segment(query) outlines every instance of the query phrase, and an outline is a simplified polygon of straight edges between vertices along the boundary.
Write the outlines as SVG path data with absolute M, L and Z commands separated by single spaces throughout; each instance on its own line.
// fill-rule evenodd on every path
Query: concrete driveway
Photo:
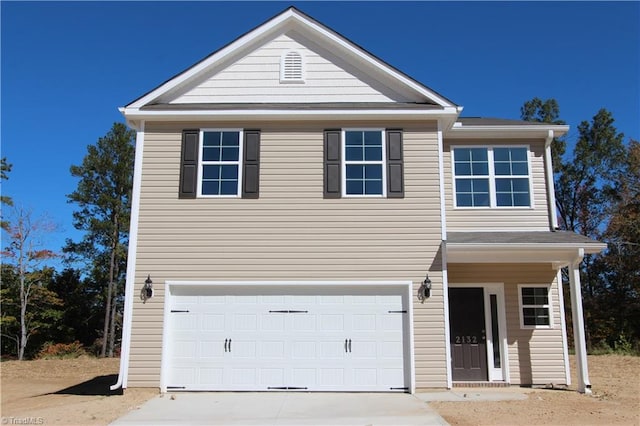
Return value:
M 204 392 L 200 393 L 175 393 L 158 396 L 147 402 L 142 407 L 131 412 L 112 423 L 111 426 L 140 425 L 322 425 L 391 425 L 397 426 L 432 425 L 448 425 L 445 421 L 423 401 L 410 394 L 356 393 L 311 393 L 285 392 L 265 393 L 243 392 Z

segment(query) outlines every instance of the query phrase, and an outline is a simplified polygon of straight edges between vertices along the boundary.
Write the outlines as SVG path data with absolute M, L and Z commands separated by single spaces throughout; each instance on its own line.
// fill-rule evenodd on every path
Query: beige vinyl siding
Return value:
M 550 226 L 544 159 L 544 140 L 540 139 L 497 140 L 493 139 L 473 140 L 462 139 L 458 140 L 444 139 L 444 172 L 445 198 L 447 229 L 451 231 L 523 231 L 528 230 L 532 231 L 549 230 Z M 523 146 L 528 145 L 530 150 L 529 156 L 531 168 L 533 208 L 454 208 L 455 189 L 453 180 L 452 147 L 461 146 L 499 146 Z
M 367 102 L 416 101 L 415 96 L 411 98 L 398 94 L 337 57 L 332 53 L 293 33 L 281 35 L 252 52 L 218 70 L 204 81 L 173 99 L 170 103 L 261 103 L 284 102 Z M 281 56 L 292 49 L 302 54 L 304 74 L 304 83 L 280 83 Z
M 260 199 L 221 198 L 177 199 L 178 189 L 181 134 L 182 128 L 225 127 L 224 123 L 147 124 L 145 136 L 132 328 L 129 386 L 159 386 L 164 294 L 164 282 L 174 280 L 259 280 L 263 281 L 328 280 L 387 280 L 410 281 L 414 283 L 414 294 L 427 273 L 433 282 L 433 295 L 427 302 L 414 304 L 416 383 L 417 387 L 445 387 L 446 383 L 442 269 L 438 252 L 441 240 L 440 204 L 437 163 L 438 159 L 436 127 L 434 123 L 420 126 L 400 122 L 379 123 L 334 122 L 297 124 L 251 122 L 242 127 L 261 130 Z M 404 128 L 405 199 L 366 198 L 323 199 L 323 129 L 330 128 L 363 126 Z M 137 296 L 148 273 L 153 278 L 156 295 L 144 305 Z M 238 122 L 228 126 L 238 128 Z
M 556 277 L 557 271 L 548 264 L 448 264 L 448 275 L 450 285 L 466 283 L 504 283 L 509 365 L 511 383 L 524 385 L 553 383 L 558 384 L 566 384 L 563 341 L 560 313 L 560 303 Z M 553 319 L 553 329 L 521 329 L 518 288 L 518 284 L 551 284 L 551 299 Z

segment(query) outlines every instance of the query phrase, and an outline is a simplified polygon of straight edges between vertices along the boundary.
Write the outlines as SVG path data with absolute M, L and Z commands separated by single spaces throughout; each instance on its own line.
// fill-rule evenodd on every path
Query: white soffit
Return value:
M 547 138 L 551 130 L 555 137 L 561 137 L 569 131 L 569 126 L 565 125 L 520 124 L 504 125 L 465 125 L 459 122 L 455 122 L 453 126 L 446 132 L 446 136 L 451 139 L 495 138 Z

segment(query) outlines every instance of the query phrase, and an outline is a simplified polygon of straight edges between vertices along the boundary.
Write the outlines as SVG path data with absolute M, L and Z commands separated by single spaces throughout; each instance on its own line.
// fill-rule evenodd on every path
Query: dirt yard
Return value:
M 109 385 L 116 382 L 119 363 L 118 359 L 104 359 L 83 358 L 72 360 L 9 361 L 1 363 L 1 424 L 105 425 L 139 406 L 159 393 L 153 389 L 129 389 L 123 394 L 109 392 Z M 533 390 L 527 393 L 529 399 L 521 401 L 483 402 L 439 402 L 430 404 L 452 425 L 565 425 L 569 424 L 592 425 L 640 425 L 640 357 L 599 356 L 588 358 L 594 396 L 580 395 L 574 391 L 552 390 Z
M 437 402 L 429 404 L 453 426 L 466 425 L 640 425 L 640 357 L 605 355 L 603 356 L 589 356 L 588 362 L 593 394 L 589 396 L 577 393 L 575 389 L 575 358 L 571 356 L 572 384 L 569 390 L 558 390 L 536 389 L 527 393 L 528 399 L 519 401 L 483 402 L 472 401 L 456 402 Z

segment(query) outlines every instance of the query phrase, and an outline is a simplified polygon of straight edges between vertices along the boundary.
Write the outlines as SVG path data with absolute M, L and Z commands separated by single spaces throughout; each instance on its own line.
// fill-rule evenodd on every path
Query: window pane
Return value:
M 208 146 L 218 146 L 218 148 L 221 144 L 221 133 L 219 132 L 204 132 L 203 141 L 203 146 L 207 147 Z
M 220 195 L 236 195 L 237 193 L 237 181 L 222 181 L 220 182 L 221 190 Z
M 474 194 L 473 199 L 474 207 L 488 207 L 490 204 L 489 194 Z
M 472 187 L 471 180 L 469 179 L 456 179 L 456 192 L 470 192 L 472 191 Z
M 515 178 L 514 179 L 510 179 L 512 188 L 514 192 L 524 192 L 528 193 L 529 191 L 529 179 Z
M 211 165 L 207 165 L 203 166 L 203 174 L 202 176 L 203 180 L 219 179 L 220 175 L 220 168 L 219 166 Z
M 347 180 L 346 185 L 346 193 L 355 195 L 362 194 L 364 193 L 363 182 L 362 180 Z
M 380 131 L 367 131 L 365 132 L 364 133 L 364 144 L 367 145 L 374 145 L 381 146 L 382 144 L 382 135 Z
M 220 148 L 212 148 L 204 147 L 203 150 L 203 161 L 220 161 Z
M 365 192 L 366 194 L 370 194 L 381 195 L 382 193 L 382 181 L 380 180 L 366 180 L 365 183 Z
M 360 147 L 351 147 L 347 146 L 346 149 L 346 161 L 362 161 L 363 159 L 363 149 Z
M 224 132 L 222 135 L 222 145 L 225 146 L 239 146 L 239 132 Z
M 528 175 L 528 164 L 525 162 L 519 163 L 521 162 L 517 162 L 512 164 L 511 169 L 512 167 L 512 174 L 515 175 Z
M 348 131 L 346 132 L 345 133 L 345 142 L 347 146 L 362 146 L 363 144 L 363 137 L 362 132 L 352 131 Z
M 454 149 L 454 154 L 455 162 L 470 162 L 471 160 L 471 152 L 469 148 L 458 148 Z
M 510 160 L 510 153 L 509 148 L 494 148 L 494 161 L 499 162 L 497 161 L 504 162 L 509 162 Z
M 360 165 L 347 165 L 346 168 L 346 177 L 348 180 L 351 179 L 362 179 L 364 178 L 363 174 L 363 170 L 364 166 Z
M 488 163 L 482 162 L 474 162 L 471 164 L 472 168 L 472 173 L 474 176 L 479 175 L 488 175 Z
M 221 167 L 221 179 L 228 180 L 238 180 L 238 166 L 234 165 L 224 165 L 222 166 Z
M 473 192 L 477 193 L 479 192 L 486 193 L 488 196 L 489 190 L 489 183 L 488 179 L 472 179 L 472 184 Z
M 366 147 L 365 150 L 365 160 L 368 161 L 381 161 L 382 159 L 382 148 L 380 147 Z
M 239 148 L 234 148 L 226 147 L 222 149 L 222 161 L 238 161 L 239 157 Z
M 219 195 L 219 181 L 215 180 L 217 181 L 203 181 L 202 184 L 202 194 L 205 195 Z
M 511 170 L 510 163 L 504 163 L 496 162 L 495 165 L 495 174 L 498 175 L 511 175 Z
M 511 161 L 517 162 L 527 162 L 527 148 L 510 148 Z
M 512 190 L 511 183 L 511 179 L 496 179 L 496 190 L 497 192 L 501 192 L 510 193 Z
M 469 163 L 457 163 L 456 161 L 455 166 L 455 172 L 456 176 L 470 176 L 471 174 L 471 164 Z
M 513 206 L 522 207 L 529 207 L 530 205 L 530 198 L 529 194 L 519 194 L 517 193 L 513 195 Z
M 497 206 L 513 206 L 513 201 L 512 194 L 510 193 L 497 193 L 496 196 L 496 202 Z
M 471 194 L 456 194 L 456 205 L 459 207 L 473 207 L 472 196 Z
M 373 179 L 382 180 L 382 166 L 380 165 L 365 165 L 364 168 L 365 174 L 364 172 L 364 177 L 367 179 Z
M 549 313 L 547 308 L 523 308 L 523 321 L 524 325 L 534 326 L 537 325 L 550 325 L 550 320 Z
M 487 148 L 471 148 L 470 150 L 471 156 L 471 160 L 474 162 L 487 162 L 488 160 L 488 152 Z

